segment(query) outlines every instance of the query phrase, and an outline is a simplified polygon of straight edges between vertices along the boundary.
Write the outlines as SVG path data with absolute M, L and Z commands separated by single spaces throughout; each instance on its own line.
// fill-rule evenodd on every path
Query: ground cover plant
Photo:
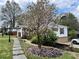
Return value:
M 25 52 L 26 57 L 29 59 L 75 59 L 73 56 L 66 52 L 63 52 L 63 55 L 55 57 L 49 57 L 51 56 L 47 57 L 42 55 L 43 56 L 39 56 L 37 55 L 32 53 L 31 55 L 30 52 L 29 53 L 28 49 L 34 46 L 30 44 L 29 43 L 22 40 L 20 40 L 20 42 L 24 52 Z M 36 49 L 35 48 L 35 50 L 36 50 Z M 59 53 L 59 52 L 58 51 L 58 53 Z

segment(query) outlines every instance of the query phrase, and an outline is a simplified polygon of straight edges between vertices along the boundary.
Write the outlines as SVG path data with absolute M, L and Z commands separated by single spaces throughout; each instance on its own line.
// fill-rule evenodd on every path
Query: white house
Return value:
M 57 43 L 58 42 L 59 43 L 63 43 L 68 42 L 68 27 L 63 25 L 57 25 L 57 24 L 53 26 L 53 23 L 51 23 L 48 25 L 49 29 L 54 30 L 54 31 L 58 37 Z
M 48 29 L 54 30 L 54 31 L 58 37 L 57 43 L 58 42 L 59 43 L 63 43 L 68 42 L 68 27 L 67 26 L 54 24 L 52 22 L 48 25 Z M 23 28 L 27 28 L 27 27 L 20 25 L 18 30 L 17 31 L 17 36 L 18 36 L 22 37 L 24 32 Z

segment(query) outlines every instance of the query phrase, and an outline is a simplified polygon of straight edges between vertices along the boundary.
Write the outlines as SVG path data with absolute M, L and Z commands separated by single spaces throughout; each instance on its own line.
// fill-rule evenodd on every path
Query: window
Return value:
M 64 28 L 60 28 L 60 34 L 64 34 Z

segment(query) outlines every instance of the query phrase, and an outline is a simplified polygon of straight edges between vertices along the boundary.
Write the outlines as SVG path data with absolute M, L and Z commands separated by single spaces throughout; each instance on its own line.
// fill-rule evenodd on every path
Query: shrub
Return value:
M 34 36 L 32 39 L 32 43 L 38 44 L 38 41 L 37 36 Z
M 76 38 L 76 31 L 74 30 L 70 30 L 69 33 L 69 38 L 70 40 L 74 38 Z
M 52 46 L 55 42 L 57 39 L 57 38 L 56 34 L 52 31 L 49 30 L 47 36 L 43 35 L 45 36 L 42 35 L 40 36 L 41 40 L 40 38 L 41 41 L 42 46 L 43 45 Z M 38 41 L 37 36 L 34 36 L 32 39 L 32 43 L 38 44 Z
M 47 36 L 44 37 L 43 41 L 43 45 L 45 45 L 50 46 L 54 44 L 57 39 L 57 38 L 56 34 L 52 31 L 49 30 Z

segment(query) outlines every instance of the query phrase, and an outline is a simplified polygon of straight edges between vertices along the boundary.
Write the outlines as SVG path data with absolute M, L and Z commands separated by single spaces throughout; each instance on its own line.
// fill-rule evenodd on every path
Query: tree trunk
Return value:
M 15 26 L 15 16 L 13 16 L 13 29 Z
M 38 48 L 41 49 L 41 44 L 40 35 L 39 31 L 40 23 L 39 22 L 40 18 L 38 16 L 37 28 L 37 34 L 38 44 Z
M 37 36 L 38 42 L 38 48 L 41 49 L 41 42 L 40 37 L 38 32 Z

